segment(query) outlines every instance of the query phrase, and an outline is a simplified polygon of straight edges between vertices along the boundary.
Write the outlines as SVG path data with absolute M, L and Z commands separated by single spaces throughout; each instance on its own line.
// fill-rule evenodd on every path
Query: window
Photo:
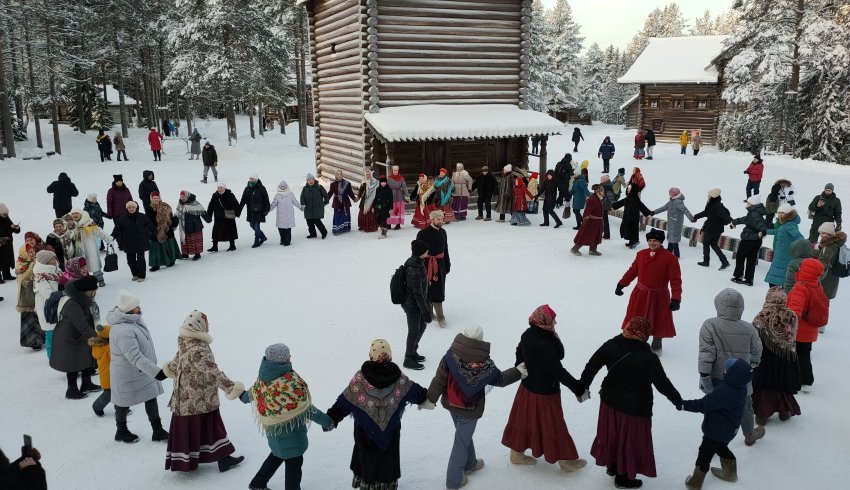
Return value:
M 673 97 L 671 107 L 674 109 L 683 109 L 684 107 L 684 101 L 683 97 L 675 96 Z
M 649 103 L 649 107 L 652 109 L 657 109 L 659 106 L 659 102 L 658 98 L 651 98 Z
M 659 119 L 653 119 L 652 122 L 652 130 L 657 133 L 659 133 L 663 132 L 664 126 L 663 120 Z
M 701 110 L 704 110 L 708 108 L 708 103 L 706 99 L 699 99 L 697 103 L 697 108 Z

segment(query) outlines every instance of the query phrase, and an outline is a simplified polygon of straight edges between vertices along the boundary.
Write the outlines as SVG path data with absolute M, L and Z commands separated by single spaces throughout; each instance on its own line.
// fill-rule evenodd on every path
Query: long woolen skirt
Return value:
M 391 212 L 391 216 L 387 220 L 387 224 L 392 225 L 403 225 L 405 217 L 405 201 L 395 201 Z
M 197 415 L 186 416 L 172 415 L 167 446 L 165 469 L 175 471 L 191 471 L 196 469 L 200 463 L 209 463 L 216 462 L 233 453 L 235 449 L 228 437 L 218 409 L 211 412 Z
M 596 437 L 591 448 L 591 455 L 595 457 L 597 465 L 615 469 L 617 474 L 625 475 L 630 479 L 635 479 L 637 474 L 653 477 L 657 476 L 656 471 L 652 438 L 652 417 L 643 417 L 626 414 L 608 407 L 605 403 L 601 401 L 599 412 Z
M 351 218 L 350 209 L 334 209 L 332 233 L 336 235 L 352 231 L 351 230 Z
M 149 264 L 151 267 L 170 266 L 174 265 L 176 261 L 180 258 L 181 253 L 176 240 L 174 237 L 169 237 L 165 243 L 161 243 L 157 240 L 151 240 L 149 254 Z
M 520 385 L 515 397 L 507 425 L 503 433 L 502 444 L 515 451 L 523 452 L 527 449 L 531 449 L 532 455 L 537 458 L 543 455 L 546 462 L 552 464 L 560 460 L 573 460 L 578 459 L 578 453 L 565 421 L 561 403 L 560 393 L 541 395 L 533 393 Z
M 430 223 L 430 212 L 434 210 L 435 206 L 432 204 L 427 204 L 423 212 L 420 206 L 417 205 L 415 211 L 412 223 L 416 228 L 423 229 L 428 227 Z
M 376 219 L 376 214 L 374 209 L 370 212 L 365 213 L 361 210 L 359 211 L 358 216 L 358 230 L 365 232 L 373 232 L 377 231 L 378 227 Z
M 444 214 L 444 223 L 450 223 L 456 221 L 456 218 L 451 204 L 447 203 L 440 208 Z
M 20 312 L 20 346 L 35 349 L 41 349 L 45 343 L 45 332 L 41 329 L 36 312 Z
M 468 204 L 469 198 L 466 196 L 454 196 L 452 200 L 452 209 L 457 219 L 460 220 L 466 219 L 468 208 Z
M 188 255 L 199 254 L 203 252 L 203 231 L 190 233 L 185 235 L 185 243 L 182 244 L 182 253 Z
M 789 353 L 782 357 L 778 356 L 766 347 L 763 351 L 761 362 L 753 374 L 753 408 L 756 415 L 760 418 L 768 418 L 777 413 L 784 415 L 801 415 L 800 407 L 794 396 L 800 389 L 801 383 L 799 360 Z

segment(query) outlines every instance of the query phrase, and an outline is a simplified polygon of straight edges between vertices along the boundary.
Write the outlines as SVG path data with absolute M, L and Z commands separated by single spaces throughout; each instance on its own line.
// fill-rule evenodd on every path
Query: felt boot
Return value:
M 705 477 L 707 473 L 700 470 L 699 467 L 695 467 L 693 472 L 691 476 L 686 477 L 685 483 L 687 488 L 691 490 L 701 490 Z
M 737 481 L 737 464 L 736 459 L 730 459 L 720 458 L 721 468 L 712 467 L 711 471 L 713 475 L 725 481 L 732 482 Z
M 512 464 L 519 465 L 533 465 L 537 463 L 536 459 L 521 452 L 511 450 L 509 459 Z

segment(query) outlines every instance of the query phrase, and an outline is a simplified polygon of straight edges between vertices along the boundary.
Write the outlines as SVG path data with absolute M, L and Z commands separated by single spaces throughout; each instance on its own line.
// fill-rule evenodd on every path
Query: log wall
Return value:
M 527 138 L 500 138 L 502 139 L 448 140 L 417 142 L 404 142 L 388 143 L 375 150 L 377 154 L 386 152 L 387 158 L 400 167 L 400 172 L 407 180 L 408 184 L 414 184 L 420 172 L 424 172 L 430 177 L 436 176 L 441 167 L 447 168 L 451 174 L 457 162 L 463 163 L 466 170 L 474 175 L 485 165 L 497 174 L 508 162 L 515 166 L 527 167 L 527 157 L 526 153 Z
M 644 85 L 640 89 L 640 112 L 639 125 L 645 129 L 653 129 L 659 141 L 677 142 L 682 130 L 701 129 L 703 144 L 714 145 L 719 114 L 723 107 L 719 84 Z M 701 101 L 705 103 L 704 109 L 699 106 Z M 657 101 L 657 107 L 652 107 L 653 101 Z

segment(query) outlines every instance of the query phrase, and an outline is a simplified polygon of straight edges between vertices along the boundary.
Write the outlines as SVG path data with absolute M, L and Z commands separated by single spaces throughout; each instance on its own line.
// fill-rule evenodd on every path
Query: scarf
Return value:
M 555 333 L 555 321 L 556 313 L 546 304 L 535 309 L 529 317 L 529 323 L 541 329 Z
M 185 242 L 185 220 L 187 215 L 203 216 L 206 212 L 206 210 L 203 205 L 197 202 L 194 194 L 188 193 L 185 201 L 178 204 L 177 209 L 177 214 L 179 225 L 179 230 L 181 237 L 181 243 Z
M 349 385 L 341 395 L 349 404 L 358 409 L 382 432 L 386 431 L 394 415 L 399 409 L 400 404 L 409 391 L 413 383 L 403 374 L 392 384 L 384 388 L 378 388 L 370 384 L 365 378 L 362 371 L 358 371 L 351 380 Z
M 19 249 L 19 253 L 16 262 L 15 269 L 17 282 L 21 283 L 28 279 L 32 271 L 32 268 L 35 263 L 35 260 L 30 258 L 30 253 L 34 254 L 37 253 L 32 245 L 24 244 Z
M 366 195 L 365 195 L 363 208 L 364 212 L 368 211 L 372 206 L 379 183 L 378 179 L 370 178 L 365 182 L 366 186 Z
M 482 362 L 465 362 L 450 349 L 445 355 L 444 358 L 447 367 L 466 397 L 471 398 L 481 393 L 492 382 L 501 374 L 496 367 L 492 359 L 488 359 Z
M 420 207 L 423 213 L 426 206 L 426 201 L 434 191 L 434 181 L 430 179 L 426 179 L 423 183 L 421 180 L 418 184 L 419 188 L 418 192 Z
M 294 428 L 309 423 L 310 408 L 312 407 L 311 398 L 307 383 L 292 369 L 289 363 L 281 365 L 270 362 L 264 358 L 261 364 L 259 377 L 249 389 L 251 401 L 255 411 L 255 415 L 263 433 L 267 436 L 272 437 L 277 436 Z
M 291 192 L 290 188 L 288 186 L 284 188 L 280 186 L 278 186 L 278 191 L 277 189 L 276 195 L 282 197 L 288 197 Z
M 787 295 L 782 288 L 772 287 L 768 292 L 765 304 L 753 321 L 753 325 L 757 328 L 762 342 L 765 347 L 779 357 L 785 360 L 796 360 L 796 339 L 798 327 L 798 316 L 785 304 Z
M 337 196 L 336 196 L 340 203 L 344 204 L 345 197 L 348 192 L 350 185 L 348 181 L 343 178 L 338 180 Z
M 46 264 L 36 264 L 33 269 L 34 279 L 35 282 L 40 282 L 45 281 L 58 283 L 61 271 L 58 266 Z
M 404 180 L 404 176 L 399 173 L 398 175 L 392 174 L 390 176 L 391 179 L 399 182 L 403 182 Z
M 157 241 L 160 243 L 165 243 L 168 237 L 168 233 L 172 230 L 172 219 L 173 215 L 171 207 L 162 200 L 159 204 L 150 206 L 153 208 L 156 214 L 156 219 Z
M 442 175 L 442 176 L 435 178 L 433 184 L 436 189 L 439 190 L 439 205 L 444 206 L 448 203 L 452 195 L 454 185 L 447 175 Z

